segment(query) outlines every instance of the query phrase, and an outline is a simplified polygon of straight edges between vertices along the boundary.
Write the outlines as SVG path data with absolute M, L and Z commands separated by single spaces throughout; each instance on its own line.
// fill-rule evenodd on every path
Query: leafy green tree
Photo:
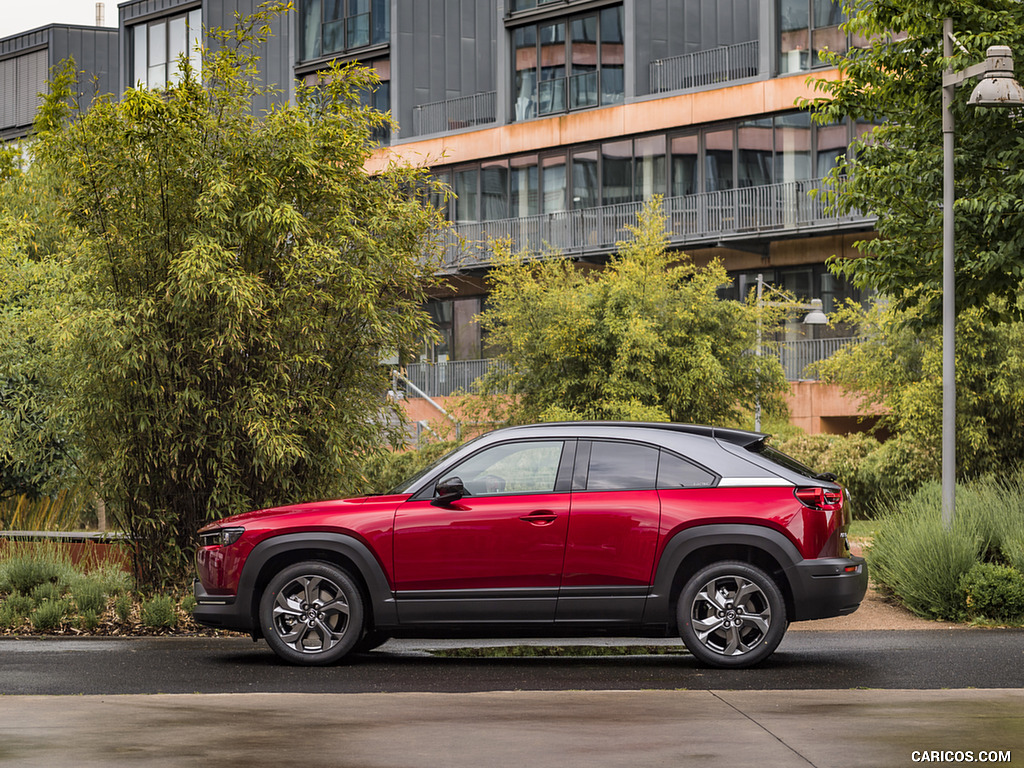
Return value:
M 925 480 L 938 478 L 941 435 L 941 340 L 939 328 L 921 328 L 914 310 L 901 310 L 891 303 L 880 302 L 866 311 L 857 306 L 835 316 L 836 320 L 858 323 L 865 335 L 865 342 L 845 348 L 817 365 L 822 377 L 858 394 L 865 403 L 882 406 L 882 424 L 895 434 L 866 463 L 877 466 L 879 476 L 899 480 L 896 485 L 913 488 Z M 974 307 L 962 311 L 958 318 L 957 373 L 957 443 L 958 475 L 963 478 L 976 477 L 988 472 L 1000 472 L 1024 461 L 1024 449 L 1018 436 L 1024 418 L 1024 322 L 993 324 L 985 319 L 990 316 L 1012 314 L 999 305 L 989 311 Z
M 64 232 L 57 251 L 35 259 L 51 270 L 60 289 L 48 292 L 51 324 L 39 328 L 62 391 L 48 402 L 48 414 L 76 437 L 81 465 L 97 483 L 115 520 L 139 542 L 141 578 L 153 586 L 177 576 L 187 567 L 196 528 L 209 519 L 255 507 L 338 493 L 358 484 L 363 457 L 386 442 L 384 411 L 388 378 L 378 361 L 391 352 L 410 348 L 430 329 L 422 307 L 436 262 L 429 246 L 438 215 L 413 192 L 426 183 L 419 171 L 397 166 L 371 177 L 362 168 L 373 148 L 371 133 L 389 118 L 359 105 L 359 91 L 375 84 L 366 69 L 332 67 L 315 87 L 299 86 L 296 101 L 257 116 L 249 108 L 258 90 L 254 55 L 273 9 L 265 9 L 221 37 L 221 45 L 203 61 L 202 83 L 183 58 L 181 82 L 165 91 L 129 90 L 118 100 L 96 100 L 87 114 L 72 120 L 73 72 L 66 70 L 54 79 L 38 123 L 33 159 L 51 181 Z
M 839 68 L 840 78 L 817 81 L 817 88 L 828 95 L 805 102 L 823 122 L 853 117 L 882 124 L 852 145 L 853 152 L 834 172 L 838 210 L 877 213 L 879 237 L 857 244 L 866 257 L 837 262 L 837 271 L 849 276 L 858 287 L 877 289 L 903 309 L 918 308 L 912 319 L 925 325 L 938 323 L 942 291 L 942 191 L 941 72 L 947 65 L 959 70 L 983 60 L 988 45 L 1009 45 L 1014 52 L 1018 79 L 1024 78 L 1024 17 L 1016 0 L 873 0 L 869 3 L 849 2 L 847 32 L 872 43 L 830 57 Z M 969 84 L 957 90 L 953 111 L 956 122 L 955 179 L 957 306 L 1016 313 L 1016 302 L 989 304 L 989 296 L 1012 298 L 1019 293 L 1024 270 L 1024 117 L 1020 111 L 968 108 Z M 957 49 L 951 60 L 943 58 L 942 19 L 952 17 L 955 34 L 967 52 Z
M 756 344 L 757 307 L 718 299 L 716 290 L 729 279 L 719 262 L 699 269 L 684 254 L 668 252 L 664 217 L 657 199 L 642 210 L 637 225 L 629 228 L 633 238 L 618 244 L 619 250 L 605 270 L 588 272 L 553 253 L 543 260 L 527 260 L 505 252 L 491 275 L 490 307 L 479 319 L 506 367 L 496 368 L 484 385 L 490 393 L 512 392 L 518 395 L 512 412 L 516 421 L 571 419 L 676 421 L 718 423 L 735 418 L 740 406 L 751 406 L 758 391 L 764 403 L 774 400 L 786 384 L 780 365 L 774 355 L 756 359 L 750 353 Z

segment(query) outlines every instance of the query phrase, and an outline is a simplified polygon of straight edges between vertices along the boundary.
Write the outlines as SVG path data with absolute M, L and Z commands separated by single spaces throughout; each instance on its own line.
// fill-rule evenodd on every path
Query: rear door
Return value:
M 576 456 L 569 527 L 557 614 L 557 621 L 639 622 L 642 618 L 644 603 L 651 581 L 660 525 L 660 502 L 656 487 L 659 451 L 657 447 L 633 442 L 609 440 L 580 441 Z

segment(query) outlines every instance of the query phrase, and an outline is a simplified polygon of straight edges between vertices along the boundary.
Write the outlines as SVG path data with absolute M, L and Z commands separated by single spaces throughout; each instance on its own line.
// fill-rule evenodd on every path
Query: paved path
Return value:
M 746 691 L 512 692 L 461 694 L 266 694 L 81 697 L 0 697 L 0 766 L 27 768 L 72 765 L 87 768 L 214 766 L 218 768 L 300 765 L 355 768 L 479 768 L 487 766 L 529 766 L 533 768 L 696 766 L 703 768 L 892 768 L 916 765 L 917 751 L 971 754 L 977 764 L 981 755 L 1024 761 L 1024 689 L 993 691 Z

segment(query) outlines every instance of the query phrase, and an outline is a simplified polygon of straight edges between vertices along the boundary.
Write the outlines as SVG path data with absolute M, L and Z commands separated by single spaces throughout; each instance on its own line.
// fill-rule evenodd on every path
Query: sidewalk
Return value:
M 944 763 L 971 761 L 1003 763 L 1024 758 L 1024 690 L 854 691 L 751 691 L 511 692 L 460 694 L 263 694 L 84 697 L 0 697 L 0 766 L 26 768 L 74 765 L 83 768 L 300 765 L 354 768 L 479 768 L 511 766 L 537 768 L 691 766 L 706 768 L 896 768 L 920 763 L 920 752 L 950 753 Z

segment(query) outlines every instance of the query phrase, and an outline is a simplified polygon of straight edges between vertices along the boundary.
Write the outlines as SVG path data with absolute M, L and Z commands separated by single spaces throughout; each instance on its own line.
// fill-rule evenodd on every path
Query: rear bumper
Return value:
M 197 623 L 213 628 L 245 632 L 251 634 L 254 630 L 252 614 L 244 603 L 237 600 L 235 595 L 212 595 L 206 592 L 200 580 L 196 578 L 193 583 L 193 591 L 196 601 L 196 605 L 193 611 L 193 617 Z
M 793 592 L 793 612 L 792 621 L 812 620 L 850 614 L 858 608 L 866 592 L 868 583 L 867 565 L 862 557 L 805 560 L 796 564 L 788 573 Z

